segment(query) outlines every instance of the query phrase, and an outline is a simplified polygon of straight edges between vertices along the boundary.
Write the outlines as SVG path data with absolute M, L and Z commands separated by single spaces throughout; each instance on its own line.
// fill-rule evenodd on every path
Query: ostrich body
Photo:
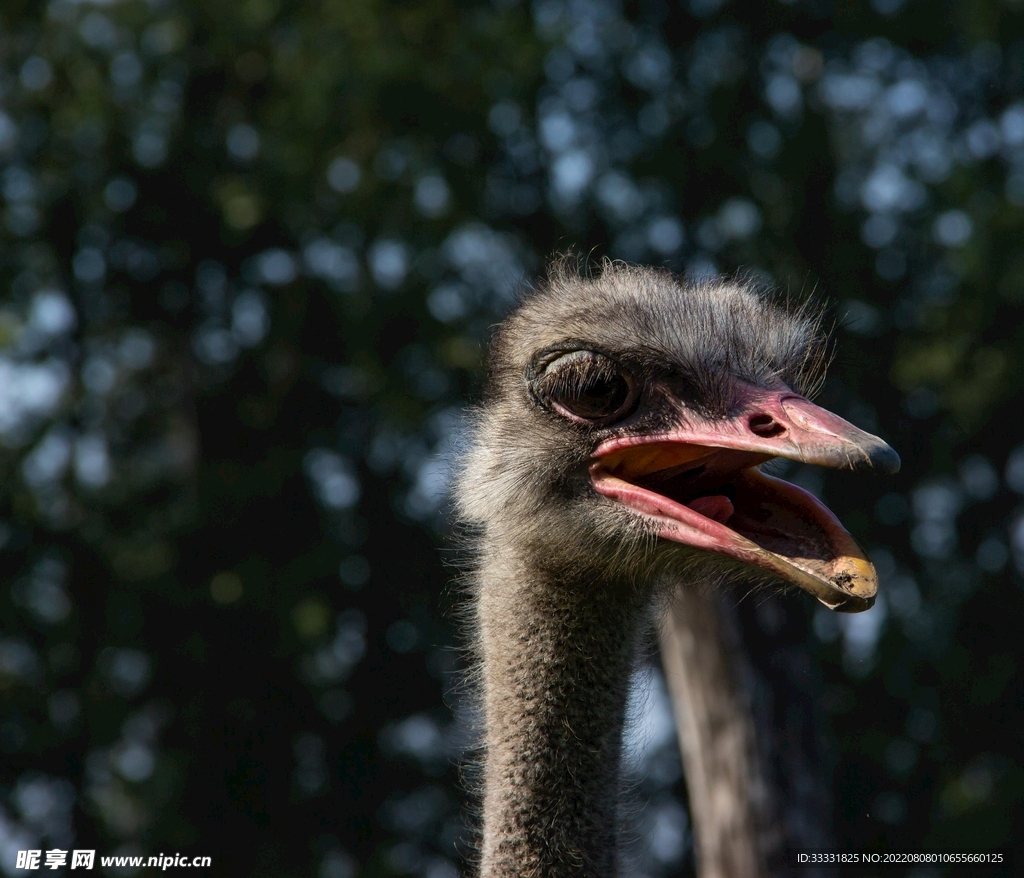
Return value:
M 456 491 L 461 517 L 477 531 L 474 616 L 484 723 L 483 820 L 480 869 L 484 878 L 607 878 L 616 874 L 621 748 L 629 681 L 652 613 L 668 609 L 677 586 L 699 606 L 711 590 L 730 583 L 797 585 L 834 609 L 859 611 L 872 605 L 877 584 L 874 569 L 848 533 L 821 503 L 797 487 L 759 472 L 758 465 L 776 456 L 839 468 L 896 470 L 900 460 L 888 445 L 806 400 L 822 376 L 826 349 L 816 319 L 805 311 L 784 308 L 750 287 L 733 281 L 688 285 L 666 272 L 607 263 L 598 277 L 580 277 L 566 260 L 551 267 L 548 281 L 528 295 L 498 329 L 491 347 L 489 389 L 476 420 Z M 687 645 L 665 633 L 666 647 L 678 662 L 687 658 Z M 734 875 L 756 875 L 741 863 L 729 867 Z M 708 843 L 697 818 L 699 847 Z M 743 741 L 725 753 L 749 750 Z M 691 775 L 697 762 L 683 758 Z

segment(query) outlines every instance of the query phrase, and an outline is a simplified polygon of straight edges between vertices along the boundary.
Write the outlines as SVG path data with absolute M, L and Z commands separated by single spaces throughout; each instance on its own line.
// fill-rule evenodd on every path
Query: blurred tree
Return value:
M 213 855 L 215 874 L 452 875 L 467 850 L 454 762 L 466 755 L 472 722 L 457 685 L 451 597 L 436 547 L 460 402 L 473 390 L 487 328 L 551 250 L 567 246 L 671 266 L 692 276 L 739 268 L 786 288 L 816 287 L 838 304 L 840 352 L 825 403 L 892 440 L 906 462 L 896 488 L 792 469 L 786 475 L 824 496 L 878 560 L 884 597 L 870 614 L 840 619 L 793 600 L 749 609 L 748 635 L 811 650 L 824 684 L 839 838 L 845 849 L 992 848 L 1022 839 L 1019 638 L 1024 562 L 1024 453 L 1012 406 L 1021 393 L 1024 185 L 1024 16 L 1015 2 L 685 2 L 324 3 L 52 0 L 47 4 L 7 2 L 0 12 L 0 279 L 0 534 L 5 620 L 0 632 L 0 868 L 14 875 L 15 851 L 36 845 Z M 672 733 L 656 673 L 649 672 L 633 729 L 639 797 L 633 874 L 661 875 L 691 868 Z

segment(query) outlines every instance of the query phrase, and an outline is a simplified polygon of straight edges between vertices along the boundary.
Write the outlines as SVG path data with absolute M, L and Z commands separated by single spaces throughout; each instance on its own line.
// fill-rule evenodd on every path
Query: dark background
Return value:
M 795 595 L 780 603 L 814 655 L 839 844 L 844 851 L 1012 849 L 1024 835 L 1021 790 L 1024 439 L 1020 425 L 1024 231 L 1024 5 L 1010 0 L 766 0 L 458 2 L 228 0 L 4 1 L 0 13 L 0 606 L 0 869 L 13 876 L 16 851 L 37 846 L 213 856 L 215 875 L 454 877 L 469 849 L 457 763 L 472 753 L 461 683 L 455 569 L 445 565 L 446 486 L 463 404 L 478 391 L 487 330 L 557 248 L 665 265 L 692 276 L 741 270 L 797 295 L 813 290 L 834 304 L 838 355 L 821 402 L 897 447 L 905 467 L 891 480 L 793 469 L 786 474 L 822 496 L 875 558 L 883 583 L 876 608 L 860 616 L 836 616 Z M 692 875 L 685 797 L 659 675 L 645 672 L 627 764 L 634 780 L 632 875 Z M 943 868 L 887 868 L 890 875 L 954 875 Z

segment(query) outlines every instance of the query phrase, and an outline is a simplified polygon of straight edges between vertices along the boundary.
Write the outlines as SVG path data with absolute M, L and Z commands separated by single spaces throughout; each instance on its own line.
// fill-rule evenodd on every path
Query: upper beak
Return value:
M 745 393 L 744 413 L 735 420 L 740 446 L 815 465 L 858 471 L 875 471 L 890 474 L 900 471 L 901 461 L 896 451 L 880 438 L 864 431 L 838 416 L 789 391 L 766 391 L 750 388 Z
M 748 385 L 740 385 L 738 406 L 729 417 L 713 421 L 692 423 L 679 432 L 669 432 L 662 437 L 669 442 L 683 442 L 688 446 L 702 446 L 728 449 L 790 459 L 813 465 L 858 471 L 874 471 L 890 474 L 900 471 L 901 461 L 895 450 L 880 438 L 862 430 L 847 421 L 786 388 L 779 390 L 765 390 Z M 621 437 L 604 444 L 597 451 L 598 456 L 639 444 L 648 444 L 660 437 Z

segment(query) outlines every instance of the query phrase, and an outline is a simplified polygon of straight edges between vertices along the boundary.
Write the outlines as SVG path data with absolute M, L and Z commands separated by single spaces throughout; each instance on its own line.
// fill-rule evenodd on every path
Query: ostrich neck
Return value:
M 634 589 L 613 583 L 566 581 L 514 558 L 485 558 L 480 574 L 477 608 L 482 664 L 482 684 L 485 719 L 484 812 L 481 878 L 608 878 L 616 873 L 619 775 L 623 725 L 629 684 L 646 603 Z
M 790 874 L 783 864 L 787 852 L 836 846 L 829 816 L 832 812 L 828 774 L 822 770 L 821 738 L 812 706 L 821 702 L 822 684 L 807 650 L 807 623 L 804 614 L 786 611 L 775 596 L 762 597 L 758 605 L 748 602 L 737 612 L 727 597 L 680 586 L 661 627 L 661 653 L 667 682 L 674 703 L 697 851 L 699 878 L 763 878 L 767 875 Z M 812 866 L 800 872 L 810 878 L 821 874 Z
M 772 803 L 757 745 L 757 735 L 749 691 L 743 680 L 742 645 L 730 619 L 714 595 L 681 586 L 675 596 L 661 630 L 661 651 L 666 679 L 674 704 L 697 849 L 699 878 L 766 878 L 767 864 L 779 840 L 773 837 Z

